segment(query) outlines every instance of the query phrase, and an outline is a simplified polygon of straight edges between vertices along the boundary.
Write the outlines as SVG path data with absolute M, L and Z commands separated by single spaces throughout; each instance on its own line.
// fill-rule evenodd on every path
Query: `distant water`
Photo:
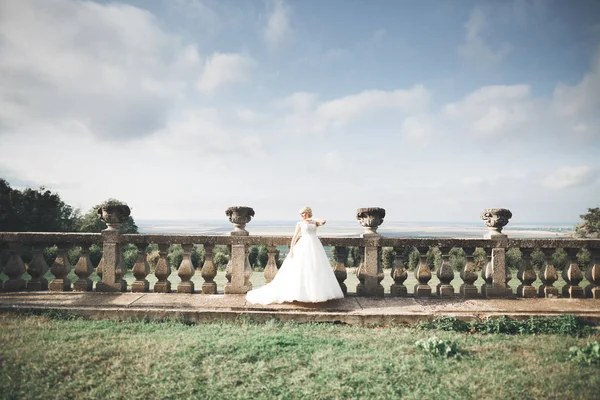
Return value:
M 402 222 L 384 221 L 383 225 L 379 227 L 378 232 L 387 237 L 439 238 L 443 237 L 466 238 L 480 238 L 488 231 L 482 221 L 477 223 L 469 222 L 457 222 L 453 223 L 443 222 Z M 232 229 L 232 224 L 225 220 L 136 220 L 140 233 L 157 234 L 188 234 L 227 235 Z M 515 224 L 509 223 L 503 232 L 510 237 L 525 238 L 552 238 L 569 236 L 573 231 L 576 223 L 527 223 Z M 252 235 L 292 235 L 297 221 L 252 221 L 245 227 Z M 328 221 L 326 225 L 319 228 L 319 236 L 358 237 L 364 230 L 357 221 Z

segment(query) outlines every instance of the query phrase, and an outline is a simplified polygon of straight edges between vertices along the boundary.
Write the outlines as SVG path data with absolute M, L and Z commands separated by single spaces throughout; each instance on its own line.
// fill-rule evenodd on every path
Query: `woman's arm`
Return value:
M 316 226 L 321 226 L 325 224 L 326 222 L 326 220 L 320 219 L 314 219 Z
M 289 256 L 293 258 L 293 248 L 298 239 L 300 231 L 300 223 L 297 223 L 295 231 L 293 237 L 291 241 L 290 247 L 290 251 Z

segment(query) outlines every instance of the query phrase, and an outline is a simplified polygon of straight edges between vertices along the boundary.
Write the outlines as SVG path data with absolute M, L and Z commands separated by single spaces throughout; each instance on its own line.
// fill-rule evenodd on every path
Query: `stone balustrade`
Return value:
M 385 210 L 378 208 L 361 208 L 356 216 L 365 230 L 364 234 L 354 237 L 320 237 L 322 244 L 332 248 L 332 268 L 344 293 L 355 292 L 356 296 L 383 297 L 386 292 L 382 282 L 385 278 L 381 255 L 384 248 L 394 249 L 389 274 L 393 282 L 387 292 L 390 297 L 444 298 L 559 297 L 600 299 L 600 239 L 513 239 L 501 233 L 511 214 L 503 209 L 489 209 L 481 215 L 491 231 L 480 239 L 438 238 L 434 239 L 382 237 L 376 230 L 383 221 Z M 252 289 L 251 278 L 253 273 L 248 255 L 251 246 L 266 245 L 269 258 L 263 272 L 266 283 L 270 282 L 277 273 L 276 247 L 289 246 L 292 236 L 254 236 L 244 228 L 254 214 L 254 210 L 248 207 L 228 208 L 227 213 L 235 227 L 230 235 L 191 235 L 119 234 L 119 218 L 111 215 L 110 226 L 100 234 L 62 233 L 22 233 L 0 232 L 0 267 L 7 279 L 2 281 L 1 290 L 6 292 L 25 291 L 46 291 L 147 292 L 151 290 L 148 278 L 154 274 L 153 291 L 163 293 L 218 294 L 216 278 L 219 273 L 224 274 L 227 280 L 223 288 L 224 295 L 243 294 Z M 523 258 L 516 275 L 520 284 L 514 292 L 508 284 L 512 274 L 506 263 L 506 251 L 518 247 Z M 127 271 L 123 261 L 123 247 L 126 243 L 137 247 L 137 257 L 131 272 L 136 279 L 129 285 L 124 278 Z M 176 272 L 181 281 L 175 286 L 170 278 L 173 272 L 168 259 L 168 249 L 173 244 L 181 245 L 183 250 L 182 260 Z M 348 255 L 350 246 L 359 248 L 360 263 L 355 270 L 358 280 L 356 287 L 348 288 Z M 216 245 L 228 246 L 230 258 L 225 272 L 218 272 L 213 251 Z M 569 261 L 560 274 L 565 283 L 561 288 L 555 286 L 559 278 L 559 273 L 553 264 L 553 253 L 560 248 L 566 252 Z M 101 279 L 94 285 L 91 278 L 94 272 L 88 249 L 93 244 L 102 245 L 102 258 L 96 271 Z M 577 263 L 576 255 L 583 247 L 592 254 L 592 262 L 584 275 Z M 417 248 L 419 259 L 414 271 L 408 271 L 408 264 L 400 256 L 405 250 Z M 465 262 L 460 271 L 450 265 L 450 255 L 453 248 L 463 249 Z M 152 273 L 146 257 L 146 249 L 151 243 L 158 246 L 158 260 Z M 41 253 L 44 247 L 57 245 L 57 255 L 53 264 L 49 267 Z M 196 269 L 192 262 L 192 254 L 196 245 L 204 248 L 204 263 Z M 438 248 L 442 262 L 433 271 L 428 261 L 428 250 Z M 536 249 L 544 253 L 545 265 L 537 271 L 532 265 L 532 254 Z M 67 250 L 74 245 L 82 248 L 75 267 L 69 264 Z M 474 266 L 474 254 L 477 249 L 483 249 L 486 261 L 479 272 Z M 21 250 L 26 247 L 32 252 L 31 260 L 27 265 L 22 261 Z M 410 274 L 414 274 L 414 287 L 405 286 Z M 194 277 L 198 273 L 203 282 L 197 288 Z M 49 283 L 44 276 L 49 270 L 53 277 Z M 68 277 L 72 270 L 77 277 L 75 283 Z M 456 291 L 453 282 L 461 281 L 460 289 Z M 585 277 L 588 283 L 585 287 L 580 286 Z M 438 285 L 432 286 L 434 275 Z M 475 284 L 479 280 L 483 282 L 479 287 Z M 26 273 L 32 278 L 26 280 Z

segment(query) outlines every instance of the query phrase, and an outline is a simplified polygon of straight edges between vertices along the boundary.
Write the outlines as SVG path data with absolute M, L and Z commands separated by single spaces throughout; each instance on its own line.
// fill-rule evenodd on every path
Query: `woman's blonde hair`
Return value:
M 299 210 L 299 212 L 300 214 L 305 213 L 307 213 L 309 217 L 312 217 L 312 209 L 308 206 L 305 207 Z

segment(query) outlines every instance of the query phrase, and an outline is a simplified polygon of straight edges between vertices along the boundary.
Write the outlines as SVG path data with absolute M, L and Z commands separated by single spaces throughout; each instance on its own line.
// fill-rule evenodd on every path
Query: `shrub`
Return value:
M 600 342 L 596 341 L 588 342 L 585 347 L 581 348 L 576 346 L 570 347 L 569 352 L 569 359 L 574 362 L 581 364 L 586 364 L 590 365 L 595 364 L 600 364 Z
M 434 356 L 442 357 L 446 358 L 455 357 L 459 357 L 459 351 L 457 343 L 455 341 L 445 340 L 440 339 L 436 337 L 425 339 L 415 342 L 415 346 Z

